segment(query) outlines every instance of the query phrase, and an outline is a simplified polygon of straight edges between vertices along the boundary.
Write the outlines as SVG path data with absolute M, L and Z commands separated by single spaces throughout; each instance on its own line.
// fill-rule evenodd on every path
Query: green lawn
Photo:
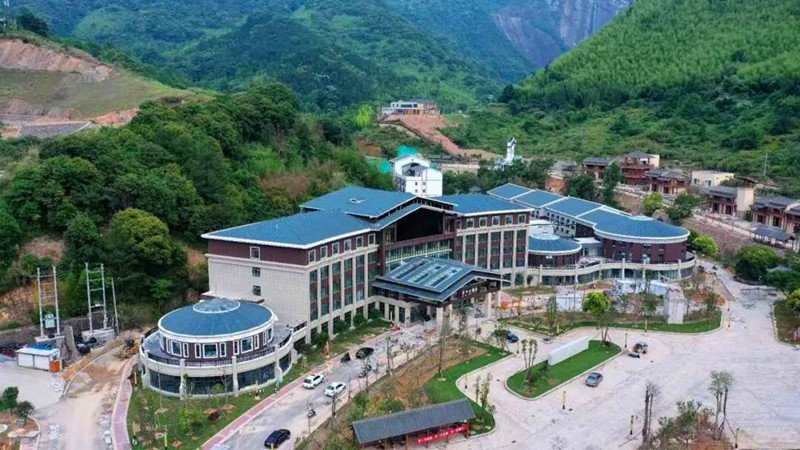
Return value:
M 774 304 L 774 314 L 778 338 L 781 342 L 793 343 L 792 338 L 795 329 L 800 328 L 800 312 L 795 311 L 786 306 L 786 301 L 776 301 Z
M 443 371 L 441 380 L 435 376 L 426 382 L 423 387 L 432 403 L 440 403 L 466 397 L 455 384 L 458 378 L 470 372 L 495 362 L 509 355 L 509 352 L 475 341 L 474 345 L 485 349 L 488 352 L 459 364 L 453 366 Z M 492 414 L 470 399 L 470 401 L 477 416 L 484 418 L 484 428 L 474 430 L 474 434 L 481 434 L 492 430 L 495 424 Z
M 543 321 L 532 321 L 529 316 L 522 316 L 499 319 L 501 322 L 533 332 L 554 336 L 563 334 L 574 329 L 582 327 L 596 327 L 598 323 L 594 320 L 580 320 L 563 322 L 559 325 L 557 333 L 550 333 L 550 330 Z M 659 320 L 647 322 L 646 329 L 652 331 L 687 333 L 700 333 L 716 329 L 720 327 L 721 323 L 722 312 L 718 311 L 714 318 L 710 322 L 705 319 L 699 320 L 694 320 L 681 324 L 670 324 Z M 628 329 L 645 330 L 645 322 L 641 319 L 636 323 L 624 317 L 620 317 L 619 320 L 614 320 L 610 325 L 611 328 L 619 328 Z
M 589 341 L 589 348 L 580 353 L 549 368 L 544 376 L 538 375 L 541 368 L 545 365 L 546 361 L 541 362 L 533 367 L 534 374 L 537 374 L 535 381 L 531 387 L 523 385 L 525 377 L 525 371 L 523 370 L 509 377 L 507 383 L 508 387 L 515 392 L 527 398 L 535 398 L 599 364 L 620 353 L 620 347 L 612 343 L 605 345 L 600 341 Z

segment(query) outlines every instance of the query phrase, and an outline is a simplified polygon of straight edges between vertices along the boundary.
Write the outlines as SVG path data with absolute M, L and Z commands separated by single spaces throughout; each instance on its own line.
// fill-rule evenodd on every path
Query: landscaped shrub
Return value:
M 312 343 L 312 344 L 317 346 L 320 347 L 325 345 L 329 340 L 329 336 L 326 332 L 322 332 L 315 337 Z
M 353 320 L 353 323 L 355 327 L 359 327 L 364 325 L 367 321 L 367 319 L 364 315 L 360 314 L 356 314 Z

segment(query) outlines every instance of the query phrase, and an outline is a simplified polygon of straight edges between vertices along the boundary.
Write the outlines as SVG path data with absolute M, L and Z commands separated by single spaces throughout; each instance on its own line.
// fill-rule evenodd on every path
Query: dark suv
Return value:
M 367 358 L 370 356 L 374 353 L 374 349 L 370 347 L 362 347 L 357 351 L 355 355 L 357 359 L 362 359 Z

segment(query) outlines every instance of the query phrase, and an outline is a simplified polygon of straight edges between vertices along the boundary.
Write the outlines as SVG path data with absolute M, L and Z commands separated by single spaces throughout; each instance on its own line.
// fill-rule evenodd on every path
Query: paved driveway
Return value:
M 322 384 L 312 390 L 297 386 L 287 393 L 280 393 L 283 397 L 225 441 L 221 448 L 240 449 L 250 449 L 263 448 L 265 438 L 275 429 L 285 428 L 291 431 L 292 439 L 281 447 L 292 448 L 294 442 L 297 437 L 308 434 L 309 426 L 314 429 L 331 416 L 331 399 L 323 395 L 323 391 L 328 384 L 339 381 L 348 384 L 348 388 L 340 397 L 337 409 L 341 407 L 342 403 L 348 401 L 348 390 L 351 397 L 365 387 L 365 381 L 357 376 L 363 366 L 361 361 L 356 359 L 354 353 L 351 353 L 352 361 L 346 365 L 333 360 L 327 369 L 322 371 L 326 379 Z M 418 351 L 424 346 L 425 340 L 421 338 L 422 326 L 417 326 L 391 333 L 397 343 L 394 348 L 399 350 L 401 342 L 409 345 L 409 352 L 404 352 L 393 359 L 394 366 L 398 366 L 406 361 L 410 356 L 412 347 Z M 370 382 L 385 373 L 386 363 L 386 338 L 375 338 L 364 344 L 376 349 L 371 359 L 373 367 L 377 357 L 379 373 L 370 375 Z M 310 403 L 318 414 L 309 423 L 306 413 Z M 300 370 L 298 366 L 292 370 Z
M 463 449 L 530 448 L 532 442 L 540 448 L 638 448 L 645 383 L 655 381 L 663 390 L 655 405 L 655 417 L 673 415 L 676 411 L 675 401 L 698 399 L 711 408 L 713 400 L 707 389 L 710 370 L 728 370 L 734 374 L 735 385 L 729 396 L 728 413 L 733 429 L 739 428 L 739 448 L 797 448 L 800 444 L 800 391 L 797 387 L 797 375 L 800 371 L 800 352 L 775 340 L 771 319 L 771 300 L 749 301 L 740 284 L 721 273 L 723 281 L 737 300 L 732 303 L 721 330 L 703 335 L 690 335 L 628 331 L 628 343 L 644 340 L 649 343 L 650 353 L 642 359 L 620 356 L 605 363 L 600 369 L 605 379 L 598 389 L 584 386 L 581 377 L 564 388 L 533 401 L 524 400 L 508 392 L 504 386 L 505 378 L 524 367 L 520 357 L 512 358 L 483 370 L 481 374 L 490 372 L 495 379 L 489 398 L 496 407 L 497 431 L 486 437 L 451 442 L 447 447 Z M 568 334 L 546 348 L 589 334 L 595 334 L 595 330 L 579 329 Z M 625 340 L 625 330 L 611 330 L 611 339 L 620 345 Z M 635 416 L 634 436 L 629 436 L 631 414 Z M 566 410 L 561 409 L 562 391 L 566 391 Z M 540 352 L 539 360 L 546 358 L 546 351 Z M 470 378 L 467 395 L 473 390 Z

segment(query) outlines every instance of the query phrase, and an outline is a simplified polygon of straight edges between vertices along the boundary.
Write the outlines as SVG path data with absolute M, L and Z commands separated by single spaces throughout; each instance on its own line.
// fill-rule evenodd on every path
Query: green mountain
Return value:
M 500 148 L 509 135 L 517 137 L 521 151 L 544 154 L 570 154 L 578 158 L 588 155 L 619 154 L 635 148 L 662 154 L 662 161 L 689 167 L 717 168 L 763 177 L 764 159 L 768 159 L 766 176 L 781 183 L 787 193 L 800 194 L 800 12 L 798 3 L 773 0 L 750 2 L 720 0 L 641 0 L 605 28 L 520 85 L 505 90 L 501 99 L 507 104 L 472 112 L 466 126 L 448 131 L 457 142 L 471 147 Z
M 540 68 L 593 32 L 628 5 L 630 0 L 240 0 L 182 2 L 175 0 L 72 0 L 66 8 L 63 2 L 52 0 L 20 0 L 15 7 L 27 7 L 46 18 L 56 33 L 100 44 L 114 44 L 148 65 L 178 69 L 187 76 L 186 82 L 209 88 L 231 90 L 246 87 L 254 76 L 288 82 L 300 95 L 306 105 L 321 108 L 346 105 L 367 100 L 417 96 L 435 97 L 445 107 L 461 109 L 497 93 L 501 84 L 519 80 L 536 69 Z

